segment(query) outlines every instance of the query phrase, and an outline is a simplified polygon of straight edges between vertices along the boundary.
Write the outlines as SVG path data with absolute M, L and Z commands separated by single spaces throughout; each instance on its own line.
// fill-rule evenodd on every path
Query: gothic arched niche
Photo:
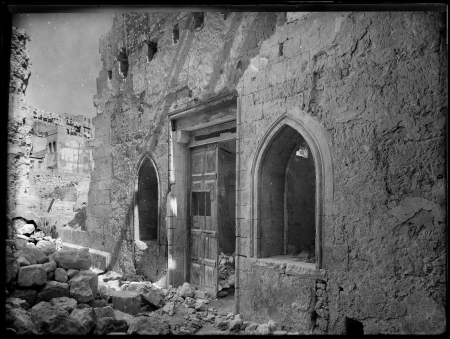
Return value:
M 158 218 L 158 180 L 156 171 L 151 161 L 147 157 L 143 162 L 139 170 L 137 200 L 139 224 L 139 240 L 157 240 Z

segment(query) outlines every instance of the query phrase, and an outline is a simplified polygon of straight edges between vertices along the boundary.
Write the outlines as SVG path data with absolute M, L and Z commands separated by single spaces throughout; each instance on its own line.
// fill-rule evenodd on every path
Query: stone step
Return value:
M 92 266 L 91 270 L 92 270 L 96 273 L 101 274 L 105 272 L 106 272 L 107 268 L 110 263 L 111 259 L 111 254 L 107 252 L 89 248 L 89 253 L 91 257 L 92 261 Z M 62 244 L 63 248 L 74 248 L 79 249 L 84 247 L 86 246 L 81 246 L 64 242 Z

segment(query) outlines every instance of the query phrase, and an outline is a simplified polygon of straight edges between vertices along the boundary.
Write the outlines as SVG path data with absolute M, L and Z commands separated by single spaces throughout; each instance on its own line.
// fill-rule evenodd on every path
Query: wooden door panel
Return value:
M 204 283 L 205 287 L 212 290 L 216 290 L 217 286 L 217 280 L 216 267 L 213 267 L 206 265 L 204 267 L 204 276 L 205 278 Z
M 191 235 L 191 258 L 194 259 L 200 259 L 204 257 L 204 250 L 203 237 L 201 233 L 202 232 L 192 232 Z
M 216 173 L 216 150 L 212 150 L 210 151 L 206 151 L 206 161 L 205 174 L 212 173 Z
M 191 258 L 190 273 L 190 281 L 192 285 L 197 286 L 201 286 L 202 284 L 201 278 L 202 274 L 202 264 L 200 264 L 194 260 L 192 259 Z
M 218 250 L 218 241 L 216 229 L 217 207 L 216 189 L 217 175 L 217 144 L 213 144 L 192 149 L 191 154 L 191 195 L 190 199 L 191 203 L 191 262 L 190 266 L 191 272 L 191 283 L 215 296 L 217 292 L 218 274 L 217 270 Z
M 214 233 L 204 235 L 204 254 L 203 258 L 213 260 L 215 260 L 217 256 L 216 250 L 217 248 L 217 238 L 215 232 L 212 232 Z

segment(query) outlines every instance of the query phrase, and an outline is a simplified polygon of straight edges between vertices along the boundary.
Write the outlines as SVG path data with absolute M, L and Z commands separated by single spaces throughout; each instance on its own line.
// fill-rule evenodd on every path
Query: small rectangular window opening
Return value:
M 195 12 L 194 15 L 194 29 L 197 30 L 201 30 L 204 24 L 204 13 L 202 12 Z
M 154 57 L 157 52 L 157 42 L 153 41 L 149 41 L 147 45 L 148 45 L 148 51 L 147 62 L 150 62 Z
M 172 34 L 173 42 L 174 44 L 178 42 L 179 40 L 179 27 L 177 23 L 176 25 L 174 25 Z
M 108 80 L 111 80 L 112 78 L 112 70 L 109 70 L 108 73 Z

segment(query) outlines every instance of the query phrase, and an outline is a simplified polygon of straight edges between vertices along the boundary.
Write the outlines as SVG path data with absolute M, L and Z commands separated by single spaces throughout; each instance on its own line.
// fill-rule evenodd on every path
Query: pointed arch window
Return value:
M 157 240 L 158 236 L 159 214 L 159 185 L 157 172 L 152 160 L 146 157 L 143 161 L 139 169 L 136 192 L 136 200 L 135 207 L 137 210 L 135 214 L 136 221 L 135 226 L 135 236 L 136 240 L 146 241 Z

